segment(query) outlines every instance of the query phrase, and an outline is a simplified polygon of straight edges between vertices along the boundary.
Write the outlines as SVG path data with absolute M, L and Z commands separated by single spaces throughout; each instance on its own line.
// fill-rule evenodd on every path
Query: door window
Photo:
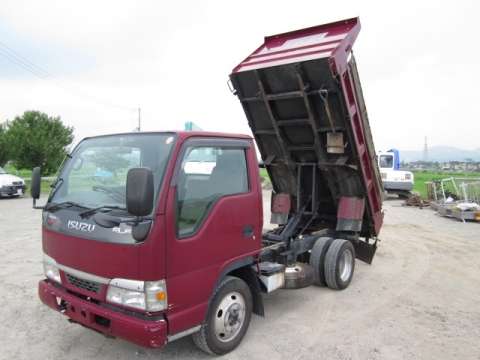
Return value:
M 245 153 L 245 149 L 237 149 L 217 147 L 188 147 L 182 162 L 177 184 L 177 232 L 180 237 L 185 237 L 195 233 L 212 206 L 220 197 L 235 194 L 248 192 L 248 177 Z

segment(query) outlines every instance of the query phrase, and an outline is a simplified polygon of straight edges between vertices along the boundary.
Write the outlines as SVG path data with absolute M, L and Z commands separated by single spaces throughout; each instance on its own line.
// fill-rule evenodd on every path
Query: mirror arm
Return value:
M 32 208 L 35 209 L 43 210 L 45 206 L 37 206 L 36 204 L 36 200 L 38 199 L 33 198 L 33 204 Z
M 139 224 L 145 221 L 153 221 L 153 217 L 149 216 L 135 216 L 134 219 L 126 219 L 123 221 L 120 222 L 128 223 L 132 223 L 134 226 Z

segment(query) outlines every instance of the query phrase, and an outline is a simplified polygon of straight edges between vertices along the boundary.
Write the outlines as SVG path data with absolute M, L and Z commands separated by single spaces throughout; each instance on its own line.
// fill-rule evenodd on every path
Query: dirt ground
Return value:
M 281 290 L 265 297 L 266 315 L 264 319 L 254 316 L 246 336 L 238 349 L 224 357 L 230 359 L 437 359 L 480 359 L 480 224 L 459 222 L 438 217 L 430 209 L 405 208 L 398 199 L 385 202 L 385 223 L 376 257 L 371 266 L 358 262 L 352 284 L 345 291 L 333 291 L 326 288 L 311 287 L 300 290 Z M 0 291 L 2 302 L 0 309 L 0 359 L 204 359 L 209 357 L 196 349 L 190 338 L 184 338 L 168 345 L 160 350 L 143 349 L 121 340 L 108 339 L 94 332 L 66 322 L 66 318 L 41 304 L 37 296 L 37 282 L 42 278 L 40 228 L 41 211 L 31 210 L 31 199 L 1 199 L 0 204 Z

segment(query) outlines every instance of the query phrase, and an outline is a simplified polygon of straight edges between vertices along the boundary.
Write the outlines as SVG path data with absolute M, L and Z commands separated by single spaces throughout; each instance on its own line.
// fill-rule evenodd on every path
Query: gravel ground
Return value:
M 376 257 L 372 266 L 357 262 L 354 279 L 349 288 L 339 292 L 324 288 L 312 287 L 300 290 L 281 290 L 265 297 L 266 319 L 253 316 L 249 331 L 238 349 L 224 357 L 230 359 L 410 359 L 480 359 L 480 224 L 459 222 L 438 217 L 430 209 L 405 208 L 398 199 L 385 202 L 385 223 Z M 0 288 L 3 304 L 0 308 L 0 359 L 204 359 L 209 357 L 196 349 L 189 337 L 172 343 L 160 350 L 143 349 L 121 340 L 108 339 L 94 332 L 69 323 L 63 316 L 42 305 L 37 297 L 37 283 L 42 277 L 40 229 L 40 211 L 31 210 L 31 199 L 1 199 L 0 204 L 0 257 L 1 261 Z

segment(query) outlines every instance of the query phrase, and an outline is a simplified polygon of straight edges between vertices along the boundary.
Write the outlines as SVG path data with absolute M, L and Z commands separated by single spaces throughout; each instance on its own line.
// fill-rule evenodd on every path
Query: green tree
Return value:
M 6 134 L 6 138 L 10 151 L 10 157 L 14 164 L 18 168 L 32 168 L 36 166 L 42 166 L 42 174 L 50 174 L 54 173 L 67 153 L 66 148 L 73 140 L 73 127 L 68 127 L 64 125 L 59 117 L 50 117 L 46 114 L 38 111 L 26 111 L 22 116 L 18 116 L 12 121 L 8 123 Z
M 118 147 L 119 148 L 115 148 L 107 149 L 107 148 L 101 152 L 95 153 L 92 160 L 97 166 L 103 169 L 111 172 L 112 174 L 117 175 L 117 170 L 128 168 L 130 161 L 124 157 L 122 152 L 122 148 Z
M 10 158 L 9 148 L 6 137 L 6 125 L 2 124 L 0 124 L 0 167 L 5 165 L 5 164 Z

